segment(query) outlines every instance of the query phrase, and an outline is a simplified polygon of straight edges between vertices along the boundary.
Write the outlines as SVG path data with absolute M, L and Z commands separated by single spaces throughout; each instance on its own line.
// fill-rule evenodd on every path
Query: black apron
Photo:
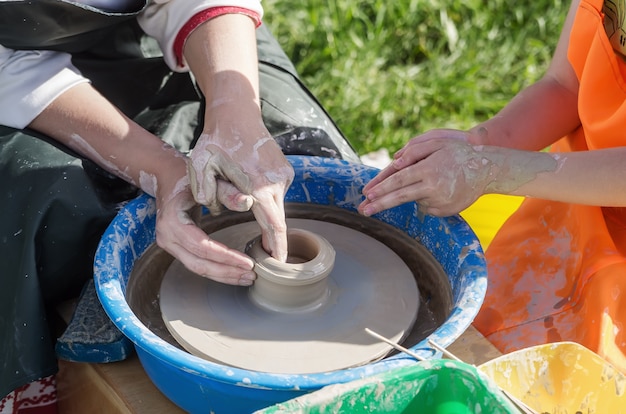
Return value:
M 138 190 L 50 139 L 30 130 L 18 130 L 0 126 L 0 354 L 2 358 L 0 373 L 0 399 L 21 385 L 56 373 L 57 365 L 54 351 L 55 333 L 50 331 L 48 316 L 52 308 L 61 301 L 77 296 L 85 282 L 92 276 L 93 256 L 101 235 L 114 216 L 120 204 L 136 196 Z M 149 130 L 182 151 L 191 149 L 202 128 L 204 102 L 188 73 L 173 73 L 165 64 L 155 41 L 144 34 L 134 18 L 146 5 L 140 0 L 121 13 L 111 13 L 65 1 L 44 0 L 0 2 L 0 44 L 15 49 L 45 49 L 72 52 L 73 62 L 101 93 L 129 116 Z M 300 81 L 292 64 L 263 24 L 257 31 L 260 72 L 260 92 L 263 118 L 269 130 L 287 154 L 327 156 L 359 162 L 358 156 L 322 107 Z

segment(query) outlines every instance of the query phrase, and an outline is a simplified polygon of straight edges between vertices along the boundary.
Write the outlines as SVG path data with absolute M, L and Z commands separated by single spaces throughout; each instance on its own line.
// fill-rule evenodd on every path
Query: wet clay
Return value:
M 330 295 L 327 279 L 333 269 L 335 262 L 335 251 L 331 244 L 324 238 L 315 233 L 298 228 L 292 228 L 287 230 L 288 250 L 287 262 L 278 261 L 267 253 L 262 246 L 261 235 L 255 238 L 246 245 L 245 251 L 255 262 L 254 270 L 258 278 L 248 290 L 250 299 L 256 304 L 266 309 L 282 312 L 293 312 L 310 311 L 324 305 Z
M 329 223 L 335 223 L 364 234 L 379 241 L 398 255 L 410 270 L 419 288 L 420 303 L 415 321 L 412 328 L 404 340 L 398 339 L 406 348 L 416 344 L 432 333 L 437 327 L 444 323 L 452 308 L 452 300 L 451 289 L 448 278 L 440 265 L 422 244 L 399 229 L 381 222 L 337 207 L 297 203 L 287 203 L 286 208 L 287 217 L 313 219 Z M 176 347 L 183 349 L 163 323 L 159 293 L 165 274 L 175 263 L 172 257 L 153 243 L 136 262 L 129 279 L 126 294 L 128 303 L 141 322 L 163 340 Z M 235 213 L 227 212 L 217 217 L 203 216 L 199 224 L 208 234 L 242 223 L 254 221 L 252 213 Z M 238 242 L 243 246 L 252 238 L 244 235 Z M 373 339 L 366 334 L 361 340 L 370 344 Z M 251 324 L 255 320 L 241 319 L 240 324 Z M 382 274 L 388 274 L 386 267 Z M 375 329 L 372 325 L 368 324 L 371 329 Z M 280 331 L 288 330 L 287 326 Z M 396 353 L 392 349 L 389 354 Z M 380 333 L 387 332 L 383 329 Z
M 333 246 L 336 255 L 333 269 L 325 278 L 322 271 L 299 275 L 297 271 L 283 272 L 272 285 L 275 291 L 266 296 L 262 306 L 250 298 L 255 289 L 222 284 L 193 274 L 175 260 L 165 273 L 160 291 L 161 310 L 166 326 L 174 338 L 189 352 L 204 359 L 249 370 L 275 373 L 298 374 L 326 372 L 362 365 L 383 358 L 391 348 L 388 344 L 371 338 L 364 330 L 370 328 L 397 342 L 401 342 L 411 329 L 419 309 L 419 293 L 417 284 L 409 268 L 397 254 L 376 239 L 342 225 L 317 220 L 289 218 L 287 224 L 289 229 L 302 229 L 321 236 Z M 246 243 L 261 234 L 258 224 L 254 221 L 234 225 L 210 234 L 211 238 L 241 251 L 245 249 Z M 310 294 L 308 287 L 317 287 L 320 281 L 327 282 L 321 298 Z M 284 268 L 303 269 L 303 264 L 285 264 Z M 259 275 L 258 280 L 268 276 Z M 270 277 L 280 272 L 273 271 Z

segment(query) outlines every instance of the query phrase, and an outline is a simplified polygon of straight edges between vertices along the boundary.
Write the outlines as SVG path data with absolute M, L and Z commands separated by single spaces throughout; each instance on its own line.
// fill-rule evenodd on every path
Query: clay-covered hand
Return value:
M 443 129 L 430 131 L 413 139 L 394 155 L 393 162 L 364 187 L 363 192 L 366 198 L 358 208 L 361 213 L 368 216 L 410 201 L 417 201 L 423 212 L 438 216 L 446 216 L 456 214 L 469 206 L 482 194 L 493 179 L 492 174 L 493 160 L 482 153 L 483 146 L 474 146 L 468 143 L 469 136 L 467 132 Z
M 252 284 L 256 276 L 253 270 L 253 261 L 246 255 L 211 239 L 203 230 L 198 227 L 190 215 L 193 210 L 199 207 L 193 199 L 187 176 L 178 181 L 172 190 L 166 190 L 164 194 L 157 194 L 156 242 L 159 246 L 182 262 L 187 268 L 195 273 L 222 283 L 247 286 Z M 240 193 L 230 184 L 222 182 L 217 184 L 219 197 L 219 201 L 231 210 L 244 211 L 249 208 L 249 200 Z
M 202 135 L 190 156 L 189 169 L 189 176 L 194 197 L 197 202 L 208 207 L 212 214 L 219 214 L 221 207 L 220 191 L 223 185 L 227 184 L 230 191 L 242 198 L 251 209 L 262 230 L 263 248 L 277 260 L 287 261 L 287 243 L 284 199 L 286 192 L 294 177 L 294 170 L 273 138 L 262 128 L 263 133 L 258 137 L 245 138 L 238 134 L 233 134 L 228 141 L 219 133 L 206 133 Z

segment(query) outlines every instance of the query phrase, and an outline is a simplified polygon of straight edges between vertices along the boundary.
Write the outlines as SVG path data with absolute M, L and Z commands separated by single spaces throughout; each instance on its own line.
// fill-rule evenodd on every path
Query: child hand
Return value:
M 453 215 L 463 210 L 473 203 L 485 190 L 490 181 L 493 160 L 482 152 L 482 146 L 472 146 L 465 139 L 467 135 L 463 131 L 445 130 L 434 130 L 413 139 L 403 148 L 395 154 L 393 162 L 364 187 L 363 192 L 366 198 L 358 208 L 361 213 L 368 216 L 410 201 L 416 201 L 425 213 L 440 216 Z

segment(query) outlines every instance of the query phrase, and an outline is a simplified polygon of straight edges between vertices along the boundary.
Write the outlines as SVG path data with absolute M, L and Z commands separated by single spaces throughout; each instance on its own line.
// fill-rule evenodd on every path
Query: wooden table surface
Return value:
M 125 361 L 105 364 L 74 363 L 60 360 L 60 370 L 58 376 L 58 393 L 60 414 L 104 413 L 137 414 L 176 414 L 184 412 L 163 395 L 154 385 L 145 372 L 137 356 L 134 354 Z M 467 363 L 478 365 L 501 355 L 499 351 L 471 326 L 447 349 Z

